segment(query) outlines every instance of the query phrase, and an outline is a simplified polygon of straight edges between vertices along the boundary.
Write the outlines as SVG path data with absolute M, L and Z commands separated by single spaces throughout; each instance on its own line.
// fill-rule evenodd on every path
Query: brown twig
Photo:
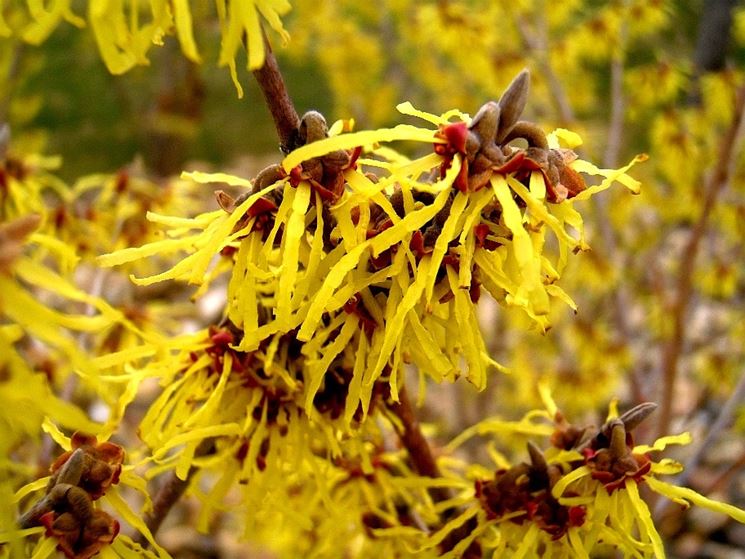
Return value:
M 705 495 L 709 495 L 716 491 L 721 491 L 731 481 L 734 476 L 741 475 L 745 466 L 745 452 L 744 452 L 718 476 L 706 486 L 702 492 Z
M 399 393 L 399 401 L 391 403 L 388 408 L 400 420 L 400 427 L 396 426 L 397 432 L 402 445 L 408 452 L 414 470 L 420 475 L 433 478 L 439 478 L 441 474 L 437 465 L 431 448 L 428 441 L 422 432 L 414 409 L 409 398 L 407 389 L 403 387 Z
M 419 475 L 432 478 L 441 477 L 441 473 L 435 459 L 431 446 L 422 431 L 413 406 L 409 398 L 407 389 L 403 387 L 399 392 L 399 401 L 388 404 L 388 410 L 399 419 L 400 425 L 394 424 L 402 446 L 406 449 L 413 468 Z M 443 552 L 450 551 L 474 529 L 474 519 L 452 531 L 439 546 Z M 448 488 L 430 488 L 429 494 L 435 502 L 441 502 L 452 498 L 452 493 Z M 479 545 L 474 542 L 469 548 L 464 551 L 463 558 L 481 557 Z M 450 516 L 446 515 L 445 520 Z
M 252 72 L 261 89 L 273 119 L 280 143 L 280 147 L 284 153 L 288 153 L 298 146 L 298 131 L 300 120 L 285 85 L 284 80 L 266 34 L 264 32 L 265 63 L 261 68 Z
M 530 30 L 527 20 L 519 15 L 515 15 L 516 26 L 526 48 L 534 54 L 541 74 L 545 79 L 562 125 L 568 127 L 576 122 L 576 118 L 567 94 L 559 78 L 555 73 L 548 57 L 549 48 L 548 29 L 548 24 L 544 14 L 539 12 L 531 18 L 534 22 L 534 34 Z
M 171 472 L 153 499 L 153 509 L 145 517 L 144 522 L 154 537 L 162 523 L 173 507 L 181 498 L 199 469 L 197 466 L 192 465 L 189 470 L 185 479 L 181 479 L 176 476 L 175 472 Z M 202 457 L 214 453 L 215 449 L 214 439 L 204 439 L 196 449 L 194 453 L 195 458 Z M 148 542 L 142 534 L 138 534 L 135 541 L 144 547 L 148 547 Z
M 692 282 L 695 263 L 709 219 L 721 193 L 732 175 L 734 162 L 738 152 L 736 148 L 742 133 L 743 118 L 745 114 L 745 85 L 737 91 L 733 121 L 724 136 L 720 145 L 719 156 L 714 167 L 705 183 L 703 190 L 703 203 L 701 213 L 697 221 L 689 232 L 688 238 L 682 251 L 681 261 L 674 292 L 673 304 L 670 312 L 673 324 L 672 336 L 662 348 L 661 367 L 662 388 L 659 401 L 661 405 L 657 433 L 658 437 L 668 433 L 672 416 L 672 405 L 674 389 L 678 373 L 678 366 L 682 351 L 686 333 L 686 322 L 693 286 Z

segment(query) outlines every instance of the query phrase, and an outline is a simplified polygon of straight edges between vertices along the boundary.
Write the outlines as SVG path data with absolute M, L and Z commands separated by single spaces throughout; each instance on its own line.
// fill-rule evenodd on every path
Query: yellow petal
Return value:
M 337 150 L 348 150 L 360 146 L 370 146 L 377 143 L 404 140 L 431 143 L 443 142 L 434 138 L 434 131 L 420 128 L 414 126 L 401 124 L 393 128 L 348 133 L 314 142 L 301 147 L 288 155 L 281 164 L 287 173 L 301 163 L 310 159 L 322 156 Z
M 657 558 L 664 559 L 665 555 L 664 548 L 661 538 L 654 525 L 649 509 L 638 493 L 638 489 L 635 481 L 627 478 L 625 486 L 632 504 L 637 514 L 637 521 L 645 528 L 647 537 L 651 541 L 654 554 Z
M 551 492 L 554 498 L 559 499 L 567 489 L 570 484 L 578 480 L 591 474 L 591 469 L 587 466 L 581 466 L 561 478 L 554 486 Z
M 690 488 L 674 486 L 651 477 L 647 477 L 646 481 L 652 490 L 658 493 L 674 500 L 684 500 L 716 512 L 719 512 L 728 516 L 740 523 L 745 523 L 745 511 L 729 504 L 716 501 L 699 494 Z

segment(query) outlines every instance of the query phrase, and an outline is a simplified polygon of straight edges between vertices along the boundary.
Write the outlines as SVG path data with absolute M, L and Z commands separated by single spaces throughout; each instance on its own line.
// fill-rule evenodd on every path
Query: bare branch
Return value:
M 672 416 L 672 404 L 678 372 L 678 366 L 686 334 L 686 320 L 692 292 L 692 282 L 694 269 L 701 242 L 708 225 L 709 219 L 721 193 L 730 180 L 742 135 L 745 112 L 745 85 L 737 91 L 733 121 L 722 140 L 717 161 L 703 188 L 703 203 L 700 217 L 689 232 L 687 241 L 683 249 L 675 289 L 671 317 L 673 324 L 672 336 L 662 348 L 661 369 L 662 386 L 660 398 L 660 411 L 657 435 L 661 436 L 668 433 Z
M 158 491 L 153 500 L 153 509 L 145 518 L 145 523 L 154 537 L 168 514 L 173 507 L 182 497 L 199 468 L 195 466 L 191 466 L 187 474 L 186 478 L 182 480 L 176 476 L 175 472 L 171 472 L 165 482 Z M 214 439 L 205 439 L 200 444 L 195 451 L 194 458 L 209 455 L 215 451 Z M 143 534 L 139 534 L 134 540 L 145 548 L 149 545 Z
M 273 119 L 280 143 L 280 148 L 287 154 L 298 146 L 298 131 L 300 120 L 287 90 L 275 56 L 267 37 L 264 32 L 265 63 L 261 68 L 252 72 L 261 89 Z

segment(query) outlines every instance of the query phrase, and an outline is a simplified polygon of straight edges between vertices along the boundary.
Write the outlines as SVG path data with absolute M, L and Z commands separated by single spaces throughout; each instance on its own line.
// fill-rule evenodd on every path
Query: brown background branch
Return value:
M 733 121 L 724 136 L 720 145 L 718 159 L 703 188 L 703 202 L 700 216 L 689 233 L 687 241 L 683 249 L 670 313 L 673 324 L 672 336 L 662 347 L 661 371 L 662 385 L 659 401 L 660 405 L 657 429 L 657 437 L 662 436 L 668 433 L 672 416 L 672 404 L 678 372 L 678 367 L 685 339 L 687 314 L 692 293 L 694 268 L 699 249 L 710 218 L 720 195 L 730 178 L 734 159 L 737 154 L 737 146 L 741 131 L 745 109 L 745 85 L 737 91 Z

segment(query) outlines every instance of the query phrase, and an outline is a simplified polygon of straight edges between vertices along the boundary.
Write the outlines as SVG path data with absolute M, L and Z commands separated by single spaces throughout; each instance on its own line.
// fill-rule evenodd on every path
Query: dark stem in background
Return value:
M 694 59 L 697 72 L 713 72 L 722 70 L 725 66 L 726 55 L 729 42 L 732 23 L 732 11 L 736 4 L 736 0 L 708 0 L 701 12 L 701 16 Z
M 176 476 L 175 472 L 169 473 L 167 478 L 156 494 L 153 500 L 153 509 L 144 519 L 146 525 L 154 537 L 170 511 L 183 495 L 199 468 L 195 466 L 191 466 L 187 474 L 186 479 L 182 480 Z M 194 457 L 197 458 L 206 456 L 215 452 L 214 439 L 204 439 L 195 451 Z M 142 534 L 138 534 L 134 540 L 146 549 L 149 544 Z
M 265 63 L 260 69 L 252 72 L 261 89 L 273 119 L 280 143 L 280 147 L 283 152 L 288 153 L 299 146 L 298 141 L 298 129 L 300 120 L 285 85 L 284 80 L 266 35 L 264 32 Z
M 726 65 L 726 56 L 730 41 L 732 22 L 732 11 L 736 4 L 736 0 L 707 0 L 700 11 L 700 15 L 697 42 L 693 58 L 694 66 L 694 72 L 692 84 L 688 99 L 690 104 L 700 105 L 701 101 L 700 79 L 706 72 L 715 72 L 723 70 Z
M 419 475 L 434 478 L 440 477 L 440 472 L 428 441 L 422 432 L 414 409 L 409 398 L 407 390 L 404 386 L 399 393 L 399 402 L 394 402 L 388 405 L 388 409 L 399 419 L 401 426 L 395 426 L 401 443 L 408 452 L 413 468 Z
M 617 168 L 624 139 L 624 119 L 626 103 L 623 86 L 625 63 L 625 55 L 624 48 L 618 48 L 612 57 L 610 65 L 611 80 L 610 113 L 606 147 L 603 158 L 603 167 L 608 168 Z M 592 202 L 597 214 L 597 222 L 603 242 L 603 252 L 618 270 L 630 268 L 628 253 L 619 250 L 618 237 L 610 219 L 609 200 L 605 197 L 593 197 Z M 633 328 L 629 316 L 629 310 L 632 305 L 631 296 L 626 283 L 621 282 L 609 294 L 612 315 L 620 342 L 630 348 Z M 633 402 L 641 403 L 646 400 L 646 390 L 637 367 L 632 367 L 629 371 L 629 383 Z M 628 30 L 627 22 L 623 22 L 619 32 L 621 45 L 626 45 Z
M 399 421 L 401 425 L 394 425 L 401 443 L 407 452 L 412 466 L 415 472 L 424 477 L 437 478 L 442 476 L 429 443 L 422 431 L 415 410 L 409 398 L 407 389 L 403 387 L 399 392 L 399 401 L 388 404 L 387 408 Z M 440 545 L 441 551 L 446 552 L 451 550 L 471 533 L 475 526 L 475 519 L 473 519 L 451 532 Z M 428 491 L 434 502 L 441 502 L 451 498 L 452 494 L 448 488 L 432 488 Z M 481 558 L 481 550 L 479 545 L 474 542 L 463 553 L 463 559 Z M 443 521 L 447 521 L 448 515 L 443 516 Z M 451 516 L 457 511 L 453 510 Z
M 673 325 L 671 337 L 663 346 L 661 361 L 661 374 L 662 386 L 660 398 L 659 421 L 657 427 L 657 438 L 668 434 L 672 415 L 672 405 L 678 372 L 678 367 L 685 340 L 687 315 L 691 297 L 695 263 L 709 220 L 718 200 L 720 194 L 732 176 L 734 163 L 738 153 L 737 146 L 739 142 L 745 109 L 745 85 L 737 91 L 733 119 L 721 142 L 717 160 L 703 187 L 703 200 L 701 214 L 689 233 L 687 241 L 683 249 L 675 287 L 670 315 Z
M 162 48 L 157 51 L 157 72 L 156 85 L 151 94 L 152 98 L 146 111 L 143 143 L 145 160 L 148 168 L 159 177 L 178 175 L 183 167 L 194 137 L 193 133 L 198 130 L 203 115 L 206 87 L 197 64 L 182 56 L 175 42 L 166 42 Z

